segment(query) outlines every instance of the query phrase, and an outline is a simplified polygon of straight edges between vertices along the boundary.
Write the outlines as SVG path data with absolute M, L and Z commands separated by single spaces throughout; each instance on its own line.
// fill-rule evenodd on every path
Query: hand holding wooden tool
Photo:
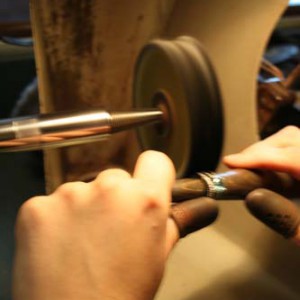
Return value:
M 300 214 L 296 205 L 283 196 L 294 197 L 300 196 L 300 186 L 299 182 L 287 174 L 262 170 L 255 170 L 237 169 L 222 173 L 198 173 L 197 178 L 193 178 L 177 180 L 173 188 L 172 193 L 174 202 L 184 202 L 191 198 L 204 197 L 198 200 L 200 206 L 201 199 L 206 202 L 208 197 L 218 200 L 230 200 L 245 199 L 245 203 L 250 213 L 269 227 L 285 237 L 290 239 L 300 245 Z

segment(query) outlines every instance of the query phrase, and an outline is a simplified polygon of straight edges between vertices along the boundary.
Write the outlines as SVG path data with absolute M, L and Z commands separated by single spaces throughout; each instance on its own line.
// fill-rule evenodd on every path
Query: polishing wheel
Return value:
M 133 102 L 137 111 L 133 112 L 113 113 L 98 110 L 60 113 L 4 120 L 0 124 L 0 150 L 7 151 L 21 151 L 78 144 L 98 140 L 103 136 L 116 132 L 155 121 L 156 125 L 140 127 L 137 131 L 142 149 L 152 149 L 164 152 L 172 159 L 177 171 L 177 177 L 183 177 L 199 171 L 214 170 L 217 166 L 221 151 L 222 143 L 222 108 L 218 84 L 212 67 L 203 49 L 196 39 L 189 37 L 181 37 L 174 40 L 154 40 L 145 46 L 137 60 L 133 91 Z
M 218 163 L 221 151 L 223 126 L 222 107 L 218 83 L 212 67 L 202 47 L 196 39 L 189 37 L 180 37 L 174 40 L 155 40 L 146 45 L 142 50 L 136 63 L 133 93 L 134 108 L 157 108 L 164 112 L 164 119 L 161 124 L 145 126 L 138 129 L 138 137 L 143 150 L 152 149 L 166 153 L 174 162 L 178 177 L 186 176 L 197 171 L 214 170 Z

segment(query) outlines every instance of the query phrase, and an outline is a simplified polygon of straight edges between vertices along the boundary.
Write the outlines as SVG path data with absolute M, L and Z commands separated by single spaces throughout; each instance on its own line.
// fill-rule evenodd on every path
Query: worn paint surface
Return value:
M 111 111 L 116 110 L 124 111 L 131 108 L 131 82 L 136 56 L 141 47 L 150 39 L 157 36 L 163 31 L 173 6 L 173 0 L 131 1 L 129 6 L 127 1 L 80 0 L 72 1 L 60 1 L 32 0 L 31 7 L 34 34 L 36 41 L 35 45 L 40 83 L 41 107 L 44 112 L 95 107 L 104 108 Z M 139 150 L 134 132 L 128 132 L 116 136 L 104 143 L 89 144 L 62 150 L 47 151 L 46 158 L 48 185 L 48 190 L 52 190 L 62 182 L 90 177 L 96 172 L 110 166 L 119 166 L 130 169 Z

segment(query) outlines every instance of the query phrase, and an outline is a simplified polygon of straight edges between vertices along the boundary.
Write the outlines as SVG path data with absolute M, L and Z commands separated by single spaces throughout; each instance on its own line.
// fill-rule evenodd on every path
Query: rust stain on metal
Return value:
M 93 46 L 93 38 L 94 28 L 93 15 L 92 11 L 93 7 L 92 5 L 93 1 L 87 0 L 77 0 L 73 1 L 65 1 L 63 8 L 64 11 L 70 11 L 73 13 L 67 17 L 71 23 L 71 31 L 74 35 L 71 35 L 71 43 L 74 48 L 75 55 L 86 55 L 91 54 Z

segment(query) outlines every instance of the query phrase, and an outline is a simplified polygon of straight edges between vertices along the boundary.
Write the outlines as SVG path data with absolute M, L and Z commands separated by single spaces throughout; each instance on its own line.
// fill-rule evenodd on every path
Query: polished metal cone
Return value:
M 36 150 L 51 147 L 59 147 L 80 144 L 100 140 L 108 137 L 111 133 L 118 132 L 146 124 L 161 121 L 163 113 L 158 110 L 150 110 L 123 112 L 115 112 L 111 113 L 101 110 L 92 110 L 83 112 L 73 112 L 50 114 L 41 115 L 12 119 L 4 120 L 0 122 L 0 151 L 23 151 Z
M 159 122 L 162 121 L 163 114 L 162 111 L 158 110 L 151 110 L 149 111 L 136 111 L 116 113 L 111 113 L 111 117 L 112 125 L 111 123 L 112 131 L 113 132 L 120 131 L 151 123 L 155 122 Z

